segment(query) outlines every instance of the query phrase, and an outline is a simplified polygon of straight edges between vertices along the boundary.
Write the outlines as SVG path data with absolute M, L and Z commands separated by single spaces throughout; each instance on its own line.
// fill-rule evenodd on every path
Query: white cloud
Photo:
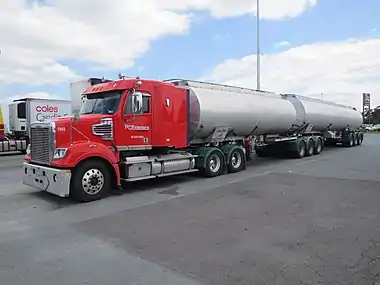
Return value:
M 361 109 L 361 93 L 366 92 L 371 93 L 373 107 L 380 105 L 380 58 L 378 54 L 380 47 L 380 38 L 369 38 L 367 39 L 348 40 L 343 42 L 325 43 L 317 43 L 295 47 L 282 52 L 263 55 L 261 61 L 261 88 L 269 91 L 282 92 L 293 92 L 319 98 L 322 92 L 325 100 L 340 102 Z M 256 55 L 249 55 L 240 59 L 230 59 L 218 65 L 206 78 L 213 81 L 255 88 L 256 84 Z
M 0 108 L 1 108 L 5 123 L 6 126 L 8 126 L 9 120 L 9 110 L 8 106 L 13 100 L 25 98 L 30 98 L 49 99 L 59 99 L 57 96 L 43 92 L 32 92 L 34 93 L 29 93 L 22 95 L 17 95 L 4 99 L 0 99 Z
M 81 61 L 95 67 L 101 68 L 124 69 L 132 66 L 136 58 L 143 55 L 149 48 L 151 41 L 167 35 L 178 35 L 186 33 L 189 29 L 192 18 L 190 11 L 210 10 L 212 15 L 217 18 L 238 16 L 255 12 L 255 1 L 249 0 L 185 0 L 181 1 L 173 0 L 114 0 L 110 1 L 96 0 L 47 0 L 43 1 L 31 0 L 2 0 L 0 12 L 0 31 L 1 39 L 0 48 L 2 52 L 0 56 L 0 84 L 23 83 L 32 84 L 59 83 L 78 79 L 78 72 L 68 67 L 67 62 L 72 60 Z M 266 0 L 261 2 L 261 16 L 268 19 L 280 19 L 286 17 L 294 17 L 315 4 L 317 0 L 289 0 L 285 1 L 271 0 Z
M 286 47 L 290 45 L 290 42 L 288 41 L 282 41 L 275 44 L 276 49 L 277 48 L 281 48 Z
M 228 0 L 186 0 L 182 1 L 168 0 L 150 0 L 159 3 L 160 6 L 170 9 L 181 10 L 191 9 L 196 10 L 210 10 L 212 16 L 216 18 L 235 17 L 250 14 L 256 14 L 256 0 L 238 0 L 234 1 Z M 317 0 L 289 0 L 285 1 L 271 0 L 260 0 L 260 18 L 263 18 L 271 20 L 280 20 L 285 18 L 289 18 L 297 16 L 306 10 L 316 5 Z

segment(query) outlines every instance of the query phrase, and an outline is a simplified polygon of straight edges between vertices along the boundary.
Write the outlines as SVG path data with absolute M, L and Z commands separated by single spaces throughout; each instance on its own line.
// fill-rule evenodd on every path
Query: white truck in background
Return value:
M 23 139 L 28 138 L 28 130 L 31 123 L 37 121 L 42 122 L 49 119 L 60 117 L 70 116 L 72 114 L 71 107 L 71 102 L 67 100 L 44 99 L 30 98 L 25 98 L 14 100 L 9 106 L 9 124 L 8 129 L 11 135 L 16 139 Z
M 82 97 L 81 95 L 85 89 L 91 86 L 110 81 L 103 78 L 87 78 L 76 82 L 70 83 L 70 89 L 71 101 L 67 100 L 46 99 L 36 98 L 26 98 L 14 100 L 8 107 L 9 109 L 9 120 L 7 128 L 8 131 L 2 139 L 0 136 L 0 153 L 18 151 L 25 153 L 29 142 L 29 128 L 30 124 L 37 121 L 42 122 L 53 118 L 71 116 L 80 110 L 82 103 Z
M 108 82 L 111 80 L 107 80 L 98 78 L 89 78 L 70 83 L 70 90 L 71 100 L 72 114 L 74 114 L 80 110 L 83 101 L 83 97 L 81 95 L 88 87 L 102 83 Z

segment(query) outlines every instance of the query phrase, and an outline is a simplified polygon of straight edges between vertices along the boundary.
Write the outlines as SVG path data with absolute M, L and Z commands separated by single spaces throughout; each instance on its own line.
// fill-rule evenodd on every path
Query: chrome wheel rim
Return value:
M 231 163 L 233 167 L 234 168 L 238 168 L 240 167 L 242 163 L 242 159 L 241 154 L 237 151 L 235 152 L 234 152 L 231 158 Z
M 221 166 L 221 160 L 219 156 L 215 154 L 213 154 L 210 158 L 209 163 L 209 167 L 210 171 L 214 173 L 218 171 L 219 171 L 219 170 Z
M 96 169 L 91 169 L 87 171 L 86 171 L 82 178 L 82 185 L 84 192 L 85 192 L 90 195 L 94 195 L 98 193 L 102 190 L 104 183 L 104 176 L 102 172 L 100 170 Z

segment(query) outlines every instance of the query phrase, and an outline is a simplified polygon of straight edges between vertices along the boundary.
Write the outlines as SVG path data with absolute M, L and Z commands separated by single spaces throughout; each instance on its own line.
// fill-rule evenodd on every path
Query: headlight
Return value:
M 56 126 L 55 122 L 50 122 L 50 126 L 53 133 L 57 132 L 56 131 Z
M 29 143 L 26 149 L 26 154 L 29 156 L 31 153 L 31 148 Z
M 67 150 L 67 148 L 57 148 L 55 151 L 54 155 L 54 159 L 59 159 L 63 158 L 66 154 Z

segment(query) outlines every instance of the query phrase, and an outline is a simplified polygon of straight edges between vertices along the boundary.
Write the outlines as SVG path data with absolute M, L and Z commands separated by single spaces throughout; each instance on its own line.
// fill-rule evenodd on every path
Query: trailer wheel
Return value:
M 202 170 L 205 176 L 210 177 L 215 177 L 221 175 L 224 171 L 224 156 L 222 152 L 218 149 L 215 149 L 209 153 L 205 159 L 205 166 Z
M 296 158 L 303 158 L 305 156 L 306 152 L 306 144 L 304 140 L 299 140 L 297 143 Z
M 356 141 L 356 145 L 359 146 L 360 144 L 360 134 L 356 134 L 355 137 Z
M 314 154 L 317 155 L 321 153 L 322 151 L 323 146 L 322 141 L 321 137 L 320 139 L 319 137 L 316 141 L 315 145 L 315 149 Z
M 363 134 L 361 134 L 357 137 L 359 137 L 358 145 L 361 145 L 363 142 Z
M 345 146 L 350 147 L 352 147 L 354 144 L 354 137 L 352 133 L 348 135 L 348 140 Z
M 243 150 L 235 148 L 237 149 L 233 149 L 230 154 L 230 158 L 228 164 L 228 172 L 233 173 L 241 171 L 241 170 L 244 169 L 245 163 Z
M 108 169 L 105 164 L 100 161 L 94 160 L 89 160 L 80 164 L 74 169 L 71 186 L 71 191 L 70 196 L 75 200 L 79 202 L 88 202 L 98 200 L 105 197 L 111 189 L 112 181 L 111 182 L 112 177 Z
M 306 155 L 308 156 L 312 156 L 314 153 L 314 141 L 311 139 L 308 141 Z

